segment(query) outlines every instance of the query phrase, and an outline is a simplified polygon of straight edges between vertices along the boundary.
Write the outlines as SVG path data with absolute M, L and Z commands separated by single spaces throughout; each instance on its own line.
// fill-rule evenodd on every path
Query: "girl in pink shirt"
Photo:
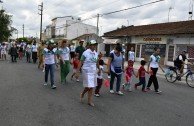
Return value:
M 133 73 L 137 78 L 137 74 L 135 74 L 133 66 L 133 61 L 129 60 L 128 63 L 128 67 L 126 69 L 126 83 L 123 84 L 122 87 L 123 85 L 123 89 L 124 91 L 127 87 L 128 91 L 132 91 L 131 88 L 132 81 L 132 77 Z

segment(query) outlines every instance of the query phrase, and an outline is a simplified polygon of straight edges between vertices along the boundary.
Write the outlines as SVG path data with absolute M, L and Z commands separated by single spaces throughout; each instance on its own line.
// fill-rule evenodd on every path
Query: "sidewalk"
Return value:
M 135 61 L 133 66 L 135 70 L 138 70 L 140 66 L 140 62 L 136 61 L 136 63 Z M 160 68 L 159 67 L 157 74 L 160 75 L 164 76 L 165 74 L 165 73 L 164 74 Z M 168 70 L 168 66 L 162 65 L 161 65 L 164 70 L 165 72 L 167 68 Z M 108 57 L 103 57 L 104 62 L 108 63 L 106 62 L 108 62 Z M 126 68 L 128 64 L 127 61 L 125 61 L 124 65 Z M 145 65 L 145 69 L 147 70 L 147 65 Z

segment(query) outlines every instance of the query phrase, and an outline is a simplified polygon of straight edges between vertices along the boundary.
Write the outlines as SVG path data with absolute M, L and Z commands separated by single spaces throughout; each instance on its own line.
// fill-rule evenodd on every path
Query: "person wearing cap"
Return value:
M 84 89 L 81 94 L 80 96 L 80 100 L 82 103 L 82 99 L 84 98 L 85 93 L 89 92 L 88 93 L 88 105 L 93 106 L 94 106 L 93 101 L 92 103 L 92 98 L 93 88 L 97 86 L 97 66 L 99 69 L 99 65 L 97 63 L 98 59 L 98 55 L 96 51 L 95 51 L 97 43 L 95 40 L 91 40 L 90 43 L 90 48 L 83 52 L 83 53 L 81 57 L 79 65 L 76 72 L 76 77 L 79 77 L 79 71 L 83 63 L 82 71 L 83 71 L 82 77 L 83 75 L 83 85 Z M 100 74 L 100 71 L 99 72 Z
M 41 43 L 38 48 L 37 50 L 39 51 L 37 53 L 39 61 L 38 66 L 39 69 L 43 64 L 42 65 L 43 61 L 43 56 L 42 52 L 44 49 L 45 48 L 46 48 L 45 42 L 43 41 L 41 41 Z
M 49 42 L 47 47 L 45 48 L 44 49 L 42 53 L 43 55 L 43 61 L 45 73 L 45 81 L 44 85 L 46 86 L 48 81 L 48 76 L 50 70 L 50 75 L 51 87 L 52 89 L 56 89 L 56 87 L 54 83 L 54 78 L 55 64 L 57 59 L 56 56 L 56 49 L 53 48 L 53 43 L 51 42 Z
M 83 46 L 84 40 L 80 40 L 79 44 L 80 45 L 76 47 L 75 52 L 79 54 L 78 60 L 79 59 L 80 60 L 82 55 L 85 50 L 85 48 Z
M 184 50 L 181 52 L 182 53 L 178 55 L 175 61 L 175 66 L 178 67 L 178 70 L 179 68 L 181 75 L 183 72 L 185 61 L 187 58 L 186 56 L 187 52 L 188 51 Z
M 65 40 L 62 40 L 61 46 L 58 51 L 58 53 L 60 57 L 60 67 L 61 71 L 60 69 L 61 77 L 61 83 L 62 85 L 65 81 L 66 84 L 66 78 L 70 71 L 70 50 L 68 46 L 67 48 L 67 40 L 63 39 Z
M 150 56 L 148 64 L 147 71 L 150 71 L 151 68 L 152 74 L 151 73 L 150 77 L 148 81 L 147 89 L 149 92 L 150 88 L 150 87 L 152 84 L 153 83 L 155 91 L 155 93 L 160 94 L 162 91 L 159 90 L 159 86 L 156 74 L 157 74 L 157 73 L 159 66 L 164 74 L 164 71 L 160 64 L 160 55 L 159 57 L 160 49 L 156 47 L 154 49 L 154 53 Z

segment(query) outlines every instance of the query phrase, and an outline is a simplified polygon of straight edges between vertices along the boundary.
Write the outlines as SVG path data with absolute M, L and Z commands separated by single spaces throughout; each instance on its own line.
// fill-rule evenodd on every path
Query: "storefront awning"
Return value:
M 112 44 L 121 43 L 121 40 L 119 39 L 104 39 L 103 43 L 106 44 Z

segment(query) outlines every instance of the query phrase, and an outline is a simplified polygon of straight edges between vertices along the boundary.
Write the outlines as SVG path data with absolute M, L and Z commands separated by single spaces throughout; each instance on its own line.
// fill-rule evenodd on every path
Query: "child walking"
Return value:
M 102 54 L 99 54 L 98 57 L 99 61 L 98 59 L 99 68 L 97 78 L 97 86 L 96 87 L 94 96 L 99 97 L 100 97 L 100 93 L 99 92 L 101 88 L 103 81 L 103 73 L 107 73 L 109 72 L 105 71 L 103 65 L 105 64 L 106 65 L 103 60 L 102 58 Z
M 75 74 L 76 76 L 76 71 L 78 67 L 79 63 L 80 62 L 78 58 L 78 54 L 77 53 L 73 59 L 72 57 L 73 61 L 71 64 L 73 64 L 73 74 L 71 76 L 71 81 L 73 78 Z M 79 82 L 79 79 L 75 76 L 77 82 Z
M 134 71 L 133 65 L 133 61 L 131 60 L 129 60 L 128 63 L 128 67 L 126 69 L 126 83 L 123 84 L 122 87 L 123 85 L 123 89 L 124 91 L 127 87 L 128 91 L 132 92 L 130 91 L 132 91 L 131 87 L 132 81 L 132 77 L 133 73 L 137 78 L 137 75 Z M 128 78 L 129 76 L 129 80 Z
M 142 92 L 146 92 L 145 88 L 146 84 L 145 73 L 149 73 L 145 70 L 144 66 L 146 63 L 146 61 L 145 60 L 141 60 L 141 65 L 138 71 L 139 77 L 139 83 L 135 84 L 135 88 L 137 91 L 137 87 L 141 85 L 142 85 Z

